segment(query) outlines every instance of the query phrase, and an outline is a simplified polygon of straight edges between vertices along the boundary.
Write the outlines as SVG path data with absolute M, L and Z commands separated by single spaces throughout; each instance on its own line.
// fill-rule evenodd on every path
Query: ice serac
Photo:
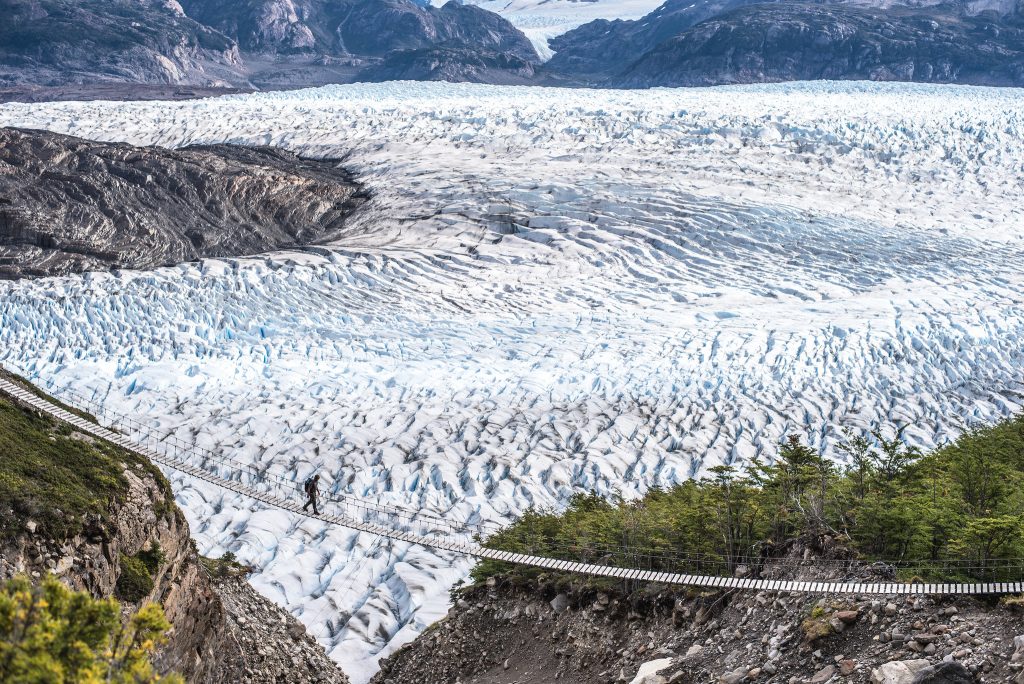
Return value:
M 631 495 L 703 474 L 712 465 L 772 457 L 783 436 L 798 431 L 832 457 L 840 430 L 908 423 L 906 437 L 922 447 L 942 443 L 969 426 L 1024 409 L 1024 277 L 1024 209 L 1019 200 L 1024 168 L 1024 90 L 833 82 L 653 91 L 572 90 L 408 82 L 349 86 L 173 103 L 61 103 L 0 106 L 0 123 L 138 144 L 254 143 L 280 146 L 302 156 L 345 159 L 373 197 L 320 253 L 285 253 L 250 259 L 214 259 L 168 268 L 0 283 L 0 361 L 33 378 L 67 384 L 178 437 L 299 481 L 316 467 L 330 490 L 450 517 L 505 520 L 530 506 L 558 506 L 576 491 Z M 271 510 L 177 476 L 175 490 L 204 554 L 231 550 L 258 569 L 253 586 L 300 618 L 358 682 L 370 679 L 377 663 L 446 612 L 447 588 L 466 574 L 470 561 L 399 543 L 383 542 Z

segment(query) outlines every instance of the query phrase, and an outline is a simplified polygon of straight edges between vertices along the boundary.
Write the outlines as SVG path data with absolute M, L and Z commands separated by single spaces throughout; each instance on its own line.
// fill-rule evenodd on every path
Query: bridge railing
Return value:
M 203 470 L 216 478 L 238 483 L 281 499 L 302 505 L 307 499 L 302 487 L 304 480 L 296 472 L 286 473 L 276 471 L 273 466 L 258 465 L 231 457 L 222 452 L 202 448 L 173 434 L 161 434 L 154 427 L 128 415 L 111 410 L 104 404 L 76 390 L 47 383 L 47 390 L 60 400 L 95 417 L 100 424 L 121 434 L 174 462 Z M 434 513 L 371 501 L 351 495 L 339 494 L 336 490 L 339 485 L 321 482 L 329 490 L 317 499 L 318 510 L 366 525 L 375 525 L 428 538 L 454 540 L 469 544 L 494 534 L 501 528 L 500 524 L 475 517 L 466 518 L 449 511 L 442 516 Z
M 461 519 L 452 512 L 442 515 L 376 502 L 335 491 L 319 498 L 319 511 L 353 522 L 413 534 L 423 539 L 472 545 L 534 556 L 602 566 L 711 577 L 753 576 L 764 579 L 809 577 L 816 581 L 863 581 L 866 575 L 878 582 L 1019 582 L 1024 581 L 1024 559 L 905 559 L 871 560 L 852 558 L 812 558 L 733 555 L 728 557 L 625 544 L 619 546 L 589 543 L 583 538 L 568 542 L 551 539 L 538 529 L 531 528 L 529 518 L 512 530 L 494 522 L 475 518 Z M 48 388 L 57 398 L 91 414 L 102 424 L 173 462 L 201 470 L 214 478 L 237 483 L 298 506 L 306 500 L 297 474 L 276 472 L 272 466 L 259 466 L 190 443 L 172 434 L 161 434 L 151 425 L 115 411 L 76 390 L 51 384 Z M 662 530 L 665 539 L 672 539 L 671 529 Z

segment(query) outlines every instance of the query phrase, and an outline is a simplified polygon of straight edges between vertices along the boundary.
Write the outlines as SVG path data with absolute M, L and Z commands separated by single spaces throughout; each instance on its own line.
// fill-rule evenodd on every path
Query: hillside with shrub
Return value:
M 967 432 L 954 443 L 926 454 L 903 442 L 900 430 L 873 433 L 870 437 L 849 435 L 840 448 L 843 464 L 824 458 L 794 435 L 781 445 L 773 462 L 754 461 L 742 467 L 722 466 L 711 469 L 709 476 L 664 489 L 653 489 L 637 501 L 608 501 L 596 495 L 576 495 L 563 513 L 529 510 L 520 520 L 486 541 L 488 546 L 505 550 L 603 564 L 696 574 L 734 574 L 742 565 L 747 573 L 800 537 L 825 536 L 839 540 L 860 560 L 883 560 L 897 577 L 930 579 L 990 581 L 1020 579 L 1020 562 L 1004 560 L 1024 558 L 1024 417 Z M 473 571 L 476 581 L 497 574 L 536 575 L 540 570 L 512 567 L 497 561 L 484 561 Z

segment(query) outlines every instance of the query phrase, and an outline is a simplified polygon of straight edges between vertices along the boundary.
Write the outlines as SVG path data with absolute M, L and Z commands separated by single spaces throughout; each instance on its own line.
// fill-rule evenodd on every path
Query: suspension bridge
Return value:
M 920 582 L 807 581 L 742 577 L 720 574 L 688 574 L 645 568 L 583 562 L 489 548 L 482 540 L 501 529 L 500 524 L 480 519 L 454 520 L 422 511 L 384 505 L 356 497 L 320 497 L 318 514 L 303 510 L 304 498 L 296 481 L 187 443 L 170 435 L 157 435 L 133 418 L 106 410 L 103 405 L 65 388 L 60 393 L 62 403 L 72 397 L 67 405 L 107 422 L 109 427 L 90 420 L 0 376 L 0 391 L 84 433 L 110 442 L 142 456 L 159 465 L 277 509 L 370 535 L 468 556 L 577 574 L 633 581 L 716 589 L 833 594 L 923 594 L 940 595 L 963 594 L 1014 594 L 1024 592 L 1024 560 L 1003 561 L 1003 568 L 1016 572 L 1017 581 L 928 583 Z M 835 570 L 852 562 L 823 560 L 812 564 Z M 629 556 L 647 559 L 649 566 L 666 558 L 638 552 Z M 965 572 L 974 568 L 945 565 L 946 572 Z M 682 558 L 700 570 L 700 560 L 691 556 Z

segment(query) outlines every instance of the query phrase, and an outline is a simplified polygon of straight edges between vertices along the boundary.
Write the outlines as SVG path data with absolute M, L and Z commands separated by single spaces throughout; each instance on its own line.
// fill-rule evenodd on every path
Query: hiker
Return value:
M 307 502 L 303 507 L 303 512 L 307 511 L 308 507 L 312 504 L 314 515 L 319 515 L 317 504 L 319 493 L 317 486 L 320 478 L 319 474 L 316 474 L 304 482 L 304 490 L 308 498 Z

